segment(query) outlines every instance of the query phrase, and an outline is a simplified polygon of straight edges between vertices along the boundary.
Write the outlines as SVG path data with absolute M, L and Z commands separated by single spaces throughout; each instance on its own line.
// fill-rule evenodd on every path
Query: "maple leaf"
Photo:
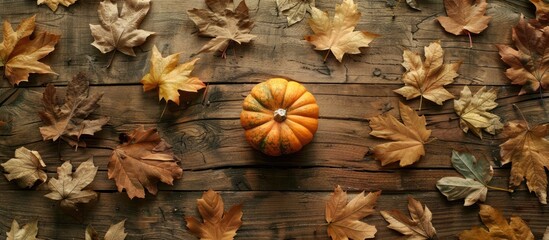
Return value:
M 375 212 L 374 208 L 377 200 L 381 193 L 381 191 L 367 193 L 367 195 L 363 192 L 354 197 L 350 202 L 347 202 L 347 193 L 338 185 L 334 190 L 326 204 L 325 216 L 328 224 L 327 230 L 328 234 L 333 240 L 348 239 L 359 239 L 374 238 L 377 231 L 375 226 L 370 225 L 361 221 L 359 221 Z
M 196 92 L 205 87 L 204 83 L 196 77 L 190 77 L 190 74 L 194 68 L 194 64 L 199 59 L 195 59 L 180 65 L 178 65 L 179 57 L 180 53 L 173 54 L 165 58 L 162 57 L 156 46 L 154 45 L 151 60 L 150 58 L 150 72 L 146 75 L 145 75 L 141 81 L 144 91 L 148 91 L 159 87 L 159 100 L 165 99 L 167 101 L 172 101 L 179 105 L 180 102 L 179 97 L 180 95 L 178 91 L 179 90 L 187 92 Z
M 4 21 L 3 26 L 3 40 L 0 44 L 0 67 L 4 67 L 4 74 L 12 86 L 28 80 L 29 73 L 35 73 L 46 74 L 50 73 L 55 74 L 49 66 L 38 61 L 53 51 L 55 46 L 59 40 L 60 36 L 46 32 L 36 33 L 31 39 L 31 36 L 35 28 L 35 15 L 22 21 L 15 31 L 9 22 Z
M 426 121 L 424 116 L 419 117 L 411 108 L 399 102 L 399 110 L 403 123 L 399 122 L 394 116 L 383 114 L 369 119 L 371 131 L 370 135 L 377 137 L 394 141 L 395 142 L 386 143 L 375 146 L 373 150 L 376 159 L 380 160 L 383 166 L 393 162 L 400 161 L 400 166 L 406 166 L 418 161 L 421 156 L 425 155 L 424 145 L 431 134 L 431 130 L 426 130 Z
M 495 114 L 488 112 L 488 110 L 492 110 L 498 105 L 495 101 L 497 98 L 497 93 L 495 89 L 486 90 L 486 87 L 483 87 L 477 91 L 477 93 L 473 96 L 470 90 L 466 85 L 461 92 L 461 98 L 457 100 L 454 100 L 454 108 L 458 116 L 460 116 L 460 127 L 464 132 L 468 132 L 469 128 L 476 135 L 482 139 L 482 129 L 490 134 L 495 135 L 496 131 L 502 129 L 503 125 L 500 120 L 500 117 Z
M 13 220 L 10 231 L 6 233 L 7 237 L 7 240 L 34 240 L 38 239 L 36 238 L 38 230 L 38 225 L 37 227 L 38 222 L 36 220 L 28 224 L 27 224 L 21 228 L 16 220 Z
M 411 219 L 406 216 L 400 210 L 380 211 L 381 214 L 389 224 L 388 228 L 398 231 L 404 235 L 408 236 L 408 239 L 418 240 L 431 239 L 437 239 L 436 235 L 436 231 L 431 222 L 432 220 L 432 214 L 427 206 L 423 207 L 421 203 L 410 196 L 408 196 L 408 209 L 410 213 Z
M 526 121 L 518 120 L 507 122 L 504 127 L 503 134 L 508 137 L 507 141 L 500 145 L 500 155 L 502 159 L 502 165 L 512 162 L 510 181 L 510 188 L 518 187 L 525 178 L 527 185 L 530 192 L 534 191 L 538 197 L 539 201 L 543 204 L 547 204 L 547 185 L 548 183 L 545 168 L 549 168 L 549 141 L 545 138 L 549 133 L 549 123 L 538 125 L 531 128 Z
M 130 199 L 136 197 L 141 198 L 145 198 L 145 187 L 153 196 L 158 192 L 157 183 L 160 181 L 173 186 L 173 180 L 182 178 L 182 170 L 178 165 L 178 160 L 174 155 L 170 145 L 161 138 L 155 128 L 145 130 L 142 125 L 129 133 L 124 135 L 122 143 L 113 150 L 108 166 L 108 178 L 114 180 L 120 193 L 125 188 Z
M 341 62 L 344 54 L 357 54 L 361 53 L 359 47 L 368 47 L 370 42 L 381 35 L 376 34 L 363 31 L 353 31 L 361 16 L 356 4 L 351 0 L 343 0 L 342 4 L 336 4 L 334 17 L 330 20 L 328 13 L 312 6 L 311 17 L 309 24 L 315 35 L 305 36 L 305 39 L 315 46 L 315 50 L 329 50 L 324 59 L 325 62 L 330 50 L 339 62 Z
M 290 26 L 296 23 L 301 21 L 305 16 L 306 12 L 311 12 L 311 8 L 315 6 L 315 0 L 276 0 L 277 6 L 280 12 L 284 14 L 287 18 L 288 26 Z
M 484 16 L 487 6 L 486 0 L 444 0 L 445 9 L 448 16 L 440 16 L 436 18 L 446 31 L 455 35 L 463 35 L 467 34 L 469 37 L 471 49 L 472 45 L 471 33 L 478 34 L 487 28 L 492 16 Z
M 239 44 L 247 43 L 258 36 L 250 34 L 251 30 L 254 26 L 254 24 L 249 17 L 249 10 L 244 0 L 242 0 L 236 8 L 234 8 L 233 0 L 204 0 L 209 9 L 197 9 L 195 8 L 187 11 L 190 19 L 196 24 L 199 29 L 200 35 L 214 38 L 207 43 L 199 50 L 197 54 L 202 52 L 221 51 L 222 53 L 222 57 L 225 57 L 226 50 L 228 47 L 231 41 L 233 41 Z
M 51 10 L 55 12 L 57 9 L 59 4 L 61 4 L 66 7 L 68 7 L 72 4 L 73 4 L 78 0 L 37 0 L 37 5 L 46 4 Z
M 32 151 L 24 147 L 21 147 L 15 150 L 15 158 L 13 158 L 4 163 L 1 164 L 7 174 L 4 174 L 9 181 L 16 179 L 20 187 L 27 187 L 29 188 L 35 185 L 36 182 L 44 183 L 47 179 L 47 175 L 45 171 L 44 172 L 46 166 L 42 159 L 40 155 L 37 151 Z
M 50 179 L 48 186 L 51 192 L 45 195 L 45 197 L 55 200 L 59 200 L 62 208 L 73 210 L 77 210 L 76 204 L 81 203 L 87 203 L 97 198 L 97 193 L 92 190 L 84 190 L 94 179 L 98 169 L 93 162 L 93 158 L 91 158 L 86 161 L 81 163 L 74 173 L 72 171 L 72 165 L 69 161 L 65 161 L 57 170 L 58 177 Z
M 224 212 L 224 204 L 220 194 L 211 189 L 203 193 L 202 198 L 197 199 L 197 204 L 198 210 L 203 220 L 203 224 L 193 217 L 184 217 L 187 223 L 186 225 L 191 233 L 203 240 L 233 240 L 236 233 L 242 224 L 242 219 L 243 214 L 242 209 L 242 205 L 233 205 L 228 212 Z
M 419 111 L 421 109 L 423 97 L 441 106 L 444 101 L 454 98 L 454 96 L 443 87 L 451 83 L 458 76 L 457 72 L 462 62 L 446 64 L 443 63 L 444 50 L 441 48 L 440 41 L 436 41 L 424 48 L 425 56 L 425 60 L 423 63 L 419 54 L 404 49 L 403 56 L 404 61 L 402 64 L 406 71 L 402 78 L 405 86 L 393 91 L 403 96 L 408 100 L 413 98 L 420 97 L 420 104 Z
M 497 239 L 520 240 L 534 240 L 534 237 L 530 229 L 524 221 L 519 217 L 511 217 L 509 223 L 505 218 L 500 211 L 488 205 L 481 204 L 479 214 L 482 221 L 488 228 L 488 232 L 485 228 L 479 227 L 474 227 L 470 230 L 462 231 L 459 236 L 459 240 L 476 240 Z
M 540 25 L 541 26 L 547 26 L 549 23 L 549 3 L 544 2 L 544 0 L 530 0 L 530 2 L 534 4 L 536 8 L 536 19 L 535 23 Z
M 104 240 L 123 240 L 127 237 L 127 233 L 125 233 L 125 227 L 124 229 L 125 220 L 122 221 L 116 224 L 110 226 L 106 234 L 105 235 Z M 85 236 L 85 240 L 100 240 L 100 238 L 98 234 L 95 230 L 90 224 L 86 229 Z
M 59 104 L 56 98 L 56 89 L 52 84 L 48 84 L 43 94 L 43 99 L 44 111 L 40 112 L 40 116 L 45 125 L 39 128 L 44 141 L 52 139 L 54 141 L 61 138 L 72 146 L 76 147 L 80 146 L 85 147 L 85 142 L 79 140 L 82 135 L 92 135 L 96 132 L 101 130 L 104 125 L 108 122 L 109 118 L 101 116 L 94 120 L 89 120 L 89 115 L 99 107 L 98 102 L 101 98 L 103 94 L 94 94 L 88 97 L 89 80 L 85 75 L 80 73 L 69 82 L 67 88 L 65 98 L 62 104 Z
M 512 30 L 512 39 L 517 50 L 509 46 L 503 45 L 496 45 L 502 60 L 511 67 L 506 70 L 505 75 L 511 80 L 512 84 L 523 85 L 519 95 L 529 92 L 534 92 L 539 90 L 541 95 L 542 90 L 540 87 L 544 89 L 549 88 L 549 61 L 546 60 L 549 58 L 549 26 L 542 29 L 536 29 L 526 21 L 522 15 L 519 22 Z
M 101 25 L 90 24 L 91 32 L 94 38 L 92 45 L 98 49 L 104 54 L 116 50 L 130 56 L 136 56 L 134 52 L 133 47 L 142 45 L 150 35 L 155 34 L 153 32 L 142 30 L 138 28 L 150 9 L 150 0 L 125 0 L 119 14 L 116 0 L 104 0 L 99 4 L 98 13 Z M 114 52 L 110 61 L 107 67 L 109 67 L 114 57 Z

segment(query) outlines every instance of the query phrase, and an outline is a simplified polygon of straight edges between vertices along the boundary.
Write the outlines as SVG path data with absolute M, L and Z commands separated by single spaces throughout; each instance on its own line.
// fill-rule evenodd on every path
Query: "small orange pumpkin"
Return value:
M 313 95 L 302 85 L 296 82 L 280 78 L 274 78 L 268 80 L 253 87 L 250 94 L 246 97 L 243 103 L 243 110 L 240 116 L 241 124 L 245 131 L 245 135 L 247 140 L 253 147 L 270 156 L 279 156 L 283 154 L 289 154 L 298 151 L 312 140 L 315 133 L 318 127 L 319 108 Z

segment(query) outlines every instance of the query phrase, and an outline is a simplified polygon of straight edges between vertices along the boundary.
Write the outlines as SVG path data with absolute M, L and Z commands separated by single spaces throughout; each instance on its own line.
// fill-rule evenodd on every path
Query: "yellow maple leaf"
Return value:
M 66 7 L 67 7 L 76 2 L 78 0 L 37 0 L 37 5 L 46 4 L 51 10 L 55 12 L 57 9 L 59 4 L 61 4 Z
M 148 91 L 159 87 L 159 100 L 165 99 L 166 102 L 171 101 L 179 105 L 180 102 L 179 97 L 179 90 L 187 92 L 196 92 L 206 86 L 198 77 L 190 77 L 190 74 L 194 68 L 194 64 L 199 59 L 194 59 L 183 64 L 178 64 L 180 53 L 173 54 L 165 58 L 162 57 L 156 46 L 154 46 L 151 59 L 150 72 L 146 75 L 145 75 L 141 81 L 144 91 Z
M 462 231 L 459 236 L 459 240 L 484 240 L 495 239 L 518 240 L 535 240 L 534 236 L 528 226 L 522 218 L 514 216 L 510 218 L 510 222 L 508 222 L 500 211 L 488 205 L 481 204 L 479 214 L 482 221 L 488 228 L 488 231 L 484 228 L 476 226 L 469 230 Z
M 461 92 L 461 98 L 457 100 L 454 100 L 454 108 L 460 119 L 460 126 L 464 132 L 468 132 L 469 129 L 476 135 L 482 139 L 482 129 L 490 134 L 495 135 L 495 131 L 503 128 L 503 125 L 500 120 L 500 117 L 495 114 L 488 112 L 488 110 L 492 110 L 498 105 L 495 101 L 497 98 L 497 93 L 495 89 L 486 90 L 486 87 L 480 88 L 474 96 L 466 85 Z

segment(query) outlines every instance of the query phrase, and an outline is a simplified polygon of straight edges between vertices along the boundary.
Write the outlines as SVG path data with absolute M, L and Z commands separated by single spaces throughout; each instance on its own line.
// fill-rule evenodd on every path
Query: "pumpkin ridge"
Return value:
M 275 110 L 273 106 L 268 106 L 274 101 L 273 98 L 270 88 L 266 83 L 261 83 L 253 87 L 251 94 L 254 99 L 263 107 L 268 110 L 273 111 Z M 263 96 L 263 95 L 267 95 L 268 96 Z M 267 101 L 268 102 L 263 102 L 263 101 Z
M 284 79 L 278 78 L 274 78 L 277 80 L 273 81 L 270 81 L 266 82 L 268 87 L 269 87 L 270 92 L 274 105 L 272 110 L 274 111 L 278 109 L 283 109 L 284 98 L 286 91 L 288 83 L 288 81 Z M 275 90 L 280 86 L 278 85 L 282 85 L 284 86 L 280 88 L 281 92 L 276 92 Z M 283 96 L 277 98 L 281 98 L 280 101 L 274 96 Z

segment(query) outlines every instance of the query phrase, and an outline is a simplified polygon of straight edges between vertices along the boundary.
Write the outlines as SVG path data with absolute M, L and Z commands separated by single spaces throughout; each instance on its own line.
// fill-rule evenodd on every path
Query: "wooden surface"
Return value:
M 129 239 L 195 239 L 186 230 L 184 216 L 198 216 L 196 201 L 204 191 L 211 188 L 220 192 L 227 205 L 244 203 L 243 227 L 238 231 L 237 239 L 328 239 L 324 223 L 325 202 L 336 185 L 341 185 L 353 196 L 360 191 L 383 190 L 376 210 L 406 209 L 406 196 L 411 195 L 428 206 L 433 212 L 433 223 L 441 239 L 456 239 L 456 234 L 480 223 L 477 206 L 463 207 L 463 201 L 448 202 L 435 188 L 436 181 L 445 176 L 458 176 L 449 163 L 452 149 L 472 151 L 477 157 L 499 162 L 499 145 L 506 139 L 502 135 L 486 135 L 484 140 L 460 131 L 451 100 L 440 106 L 426 102 L 422 111 L 436 140 L 427 145 L 425 158 L 408 168 L 383 167 L 368 154 L 370 148 L 385 141 L 368 136 L 370 129 L 366 119 L 390 109 L 389 113 L 397 116 L 398 101 L 405 100 L 391 91 L 400 87 L 402 49 L 418 51 L 434 40 L 441 39 L 447 61 L 464 61 L 456 82 L 447 88 L 456 96 L 467 83 L 475 90 L 488 84 L 498 90 L 500 105 L 493 111 L 506 121 L 520 118 L 511 105 L 518 105 L 532 124 L 548 122 L 548 114 L 540 105 L 539 94 L 517 96 L 520 87 L 510 85 L 503 73 L 506 67 L 500 59 L 494 44 L 509 44 L 511 29 L 521 13 L 532 18 L 534 7 L 527 0 L 491 0 L 487 14 L 494 17 L 487 31 L 473 37 L 474 47 L 468 49 L 468 38 L 444 33 L 435 18 L 446 13 L 440 0 L 419 0 L 423 11 L 415 11 L 402 4 L 391 10 L 384 0 L 358 1 L 362 17 L 356 29 L 382 34 L 361 55 L 346 55 L 342 64 L 330 56 L 326 63 L 321 62 L 325 52 L 315 51 L 302 37 L 312 32 L 305 21 L 288 28 L 283 16 L 278 16 L 274 0 L 246 0 L 256 27 L 251 31 L 258 36 L 254 43 L 229 49 L 227 60 L 203 53 L 193 74 L 208 83 L 207 90 L 196 94 L 197 99 L 181 107 L 170 104 L 164 118 L 158 119 L 165 104 L 158 102 L 157 92 L 143 93 L 139 80 L 148 70 L 149 53 L 154 43 L 165 55 L 181 51 L 184 62 L 210 39 L 198 37 L 196 28 L 185 12 L 189 9 L 206 7 L 202 0 L 153 0 L 151 11 L 142 25 L 143 29 L 157 32 L 143 46 L 136 48 L 137 58 L 117 54 L 110 69 L 103 68 L 111 56 L 102 54 L 89 44 L 93 41 L 88 24 L 99 23 L 96 11 L 99 0 L 81 0 L 69 8 L 62 7 L 55 13 L 31 0 L 1 0 L 0 18 L 17 24 L 24 18 L 37 14 L 37 28 L 61 34 L 61 42 L 45 60 L 59 75 L 33 75 L 30 81 L 12 89 L 6 81 L 0 81 L 0 120 L 9 121 L 8 127 L 0 128 L 0 163 L 12 158 L 16 148 L 23 146 L 40 152 L 46 162 L 49 175 L 53 176 L 62 159 L 78 164 L 92 156 L 100 171 L 91 187 L 100 194 L 99 201 L 83 209 L 83 218 L 76 220 L 62 213 L 54 201 L 44 198 L 45 191 L 22 190 L 0 177 L 0 238 L 4 238 L 13 218 L 25 223 L 38 218 L 40 239 L 83 239 L 86 225 L 91 224 L 102 234 L 109 225 L 125 219 Z M 312 143 L 296 154 L 273 158 L 253 150 L 245 141 L 239 119 L 242 101 L 255 84 L 276 75 L 302 82 L 316 96 L 320 109 L 319 129 Z M 173 145 L 185 174 L 171 186 L 161 184 L 158 196 L 147 195 L 146 199 L 129 200 L 125 193 L 118 193 L 113 181 L 107 179 L 106 169 L 111 149 L 118 144 L 118 134 L 139 125 L 158 128 L 161 135 Z M 112 118 L 105 130 L 85 139 L 89 147 L 76 152 L 67 145 L 42 141 L 38 128 L 42 125 L 37 113 L 42 109 L 40 99 L 44 84 L 52 82 L 61 89 L 77 72 L 86 72 L 93 78 L 91 92 L 104 92 L 99 113 Z M 489 191 L 487 203 L 503 210 L 507 216 L 517 215 L 526 220 L 538 240 L 549 223 L 549 207 L 540 204 L 523 186 L 513 194 Z M 387 223 L 377 213 L 363 220 L 378 227 L 377 239 L 400 239 L 400 235 L 386 227 Z M 507 187 L 510 166 L 496 167 L 493 186 Z M 317 7 L 332 12 L 336 0 L 317 0 Z M 405 102 L 417 108 L 418 100 Z M 549 93 L 544 93 L 546 106 Z

